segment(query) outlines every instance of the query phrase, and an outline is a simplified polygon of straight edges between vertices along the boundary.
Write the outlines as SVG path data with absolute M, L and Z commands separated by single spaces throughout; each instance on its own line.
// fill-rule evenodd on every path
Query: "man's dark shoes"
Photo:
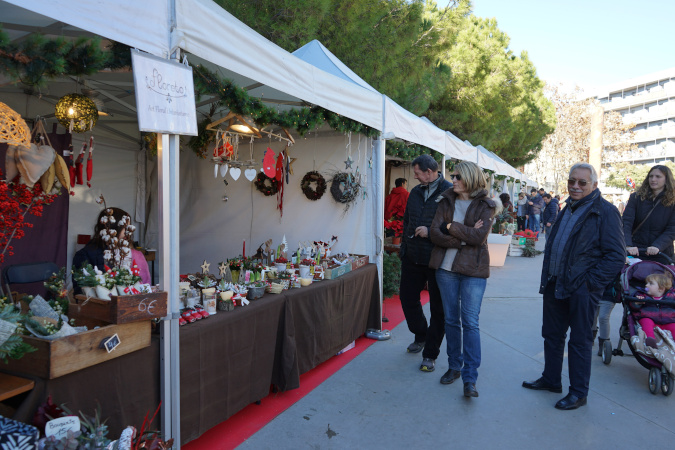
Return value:
M 467 397 L 478 397 L 479 395 L 477 389 L 476 391 L 475 383 L 467 382 L 465 383 L 464 384 L 464 396 Z
M 433 359 L 427 358 L 423 358 L 423 361 L 420 367 L 420 371 L 427 372 L 433 372 L 435 369 L 435 360 Z
M 572 394 L 568 394 L 567 396 L 560 400 L 555 404 L 555 408 L 561 410 L 573 410 L 578 408 L 587 404 L 587 397 L 580 398 Z
M 410 353 L 417 353 L 421 352 L 424 348 L 425 344 L 425 342 L 414 342 L 407 347 L 407 352 Z
M 440 382 L 442 384 L 450 384 L 460 377 L 461 373 L 460 371 L 452 369 L 450 369 L 441 377 Z
M 551 392 L 558 393 L 562 393 L 562 386 L 554 386 L 545 381 L 543 377 L 531 382 L 525 381 L 522 384 L 523 387 L 534 390 L 547 390 Z

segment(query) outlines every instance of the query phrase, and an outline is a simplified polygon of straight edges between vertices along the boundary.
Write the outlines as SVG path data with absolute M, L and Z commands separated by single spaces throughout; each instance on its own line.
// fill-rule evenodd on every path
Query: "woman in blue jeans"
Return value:
M 445 328 L 449 369 L 441 378 L 441 384 L 451 384 L 461 376 L 464 386 L 464 397 L 479 397 L 476 389 L 477 371 L 481 361 L 481 351 L 479 327 L 479 314 L 489 272 L 489 257 L 486 238 L 490 232 L 493 217 L 502 209 L 488 196 L 486 180 L 481 169 L 475 163 L 464 161 L 457 164 L 451 174 L 453 187 L 442 193 L 435 217 L 430 228 L 430 239 L 435 245 L 431 255 L 429 266 L 436 269 L 436 279 L 441 294 L 445 317 Z

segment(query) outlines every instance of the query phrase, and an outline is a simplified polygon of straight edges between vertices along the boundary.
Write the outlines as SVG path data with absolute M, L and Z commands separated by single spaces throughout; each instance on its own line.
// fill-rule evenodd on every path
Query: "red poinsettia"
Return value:
M 58 194 L 48 195 L 43 192 L 40 184 L 35 184 L 32 189 L 24 184 L 3 180 L 0 183 L 0 265 L 4 262 L 5 254 L 13 256 L 13 248 L 10 244 L 13 238 L 20 239 L 25 235 L 24 228 L 32 228 L 33 224 L 26 221 L 25 216 L 29 213 L 36 217 L 42 216 L 44 206 L 52 203 Z M 3 175 L 0 169 L 0 179 Z
M 403 231 L 403 222 L 399 220 L 393 220 L 389 221 L 385 220 L 384 223 L 384 227 L 393 231 L 394 231 L 395 236 L 401 236 Z

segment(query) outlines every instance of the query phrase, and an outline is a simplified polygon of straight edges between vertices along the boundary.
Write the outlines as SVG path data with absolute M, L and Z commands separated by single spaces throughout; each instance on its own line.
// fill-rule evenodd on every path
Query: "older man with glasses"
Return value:
M 621 269 L 625 261 L 626 253 L 621 218 L 616 208 L 602 197 L 597 187 L 597 173 L 591 164 L 577 163 L 570 170 L 568 182 L 569 196 L 566 207 L 555 222 L 547 239 L 541 277 L 540 291 L 543 295 L 543 313 L 542 336 L 544 340 L 545 367 L 541 377 L 535 381 L 524 381 L 523 387 L 535 390 L 545 390 L 557 393 L 562 393 L 562 382 L 561 378 L 567 329 L 571 329 L 568 346 L 569 394 L 555 404 L 556 409 L 571 410 L 586 404 L 589 386 L 593 340 L 592 328 L 597 308 L 604 289 Z

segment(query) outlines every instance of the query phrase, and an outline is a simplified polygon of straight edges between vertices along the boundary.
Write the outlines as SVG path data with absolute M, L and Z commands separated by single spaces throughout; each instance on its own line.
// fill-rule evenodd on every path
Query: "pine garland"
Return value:
M 104 69 L 116 69 L 131 66 L 130 47 L 113 41 L 108 48 L 102 48 L 100 38 L 80 38 L 73 40 L 68 40 L 63 37 L 50 39 L 40 34 L 30 34 L 23 40 L 11 42 L 5 32 L 0 28 L 0 72 L 6 73 L 13 81 L 40 88 L 45 87 L 49 80 L 66 75 L 77 76 L 91 75 Z

